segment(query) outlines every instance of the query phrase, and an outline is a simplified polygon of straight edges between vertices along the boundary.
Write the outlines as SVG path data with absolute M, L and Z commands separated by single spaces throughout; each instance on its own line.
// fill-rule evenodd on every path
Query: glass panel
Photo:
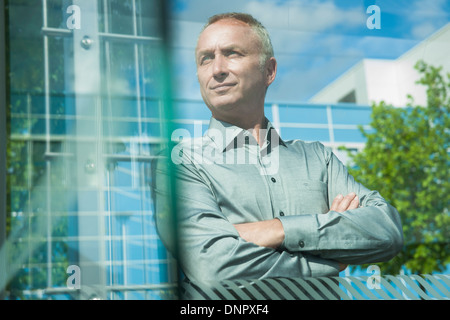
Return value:
M 46 0 L 47 26 L 51 28 L 62 28 L 66 27 L 66 22 L 70 15 L 65 9 L 69 6 L 71 1 L 66 0 L 60 1 L 62 0 Z
M 351 142 L 361 143 L 365 142 L 365 138 L 364 137 L 359 130 L 355 128 L 356 129 L 334 129 L 334 137 L 336 142 L 347 142 L 353 143 Z
M 427 105 L 425 88 L 416 84 L 418 78 L 413 66 L 421 58 L 449 73 L 449 1 L 437 1 L 432 5 L 419 0 L 379 1 L 369 10 L 367 2 L 324 1 L 278 1 L 92 0 L 8 0 L 4 6 L 6 34 L 7 73 L 0 75 L 7 80 L 6 118 L 7 123 L 6 150 L 7 170 L 0 173 L 1 183 L 7 181 L 6 212 L 6 242 L 0 249 L 0 296 L 10 299 L 173 299 L 179 297 L 179 278 L 183 277 L 172 254 L 163 245 L 154 218 L 174 213 L 172 172 L 161 182 L 155 178 L 157 164 L 171 165 L 163 160 L 177 134 L 198 137 L 206 132 L 211 114 L 201 97 L 194 58 L 196 41 L 208 16 L 221 12 L 250 12 L 266 26 L 272 38 L 278 65 L 277 79 L 268 90 L 264 113 L 280 131 L 283 140 L 320 141 L 329 145 L 346 164 L 349 154 L 336 150 L 341 144 L 357 152 L 364 149 L 365 139 L 356 126 L 370 127 L 371 102 L 385 101 L 397 107 L 405 107 L 407 94 L 413 94 L 417 104 Z M 420 270 L 422 262 L 408 257 L 422 253 L 433 270 L 449 275 L 448 261 L 432 260 L 431 255 L 442 249 L 441 244 L 424 245 L 405 233 L 405 248 L 391 263 L 382 265 L 381 272 L 392 270 L 400 274 L 386 282 L 394 291 L 371 289 L 369 280 L 378 277 L 364 266 L 349 266 L 330 282 L 314 279 L 311 283 L 289 279 L 238 280 L 213 288 L 190 286 L 193 298 L 206 298 L 208 294 L 239 298 L 245 295 L 286 299 L 285 295 L 302 299 L 307 293 L 317 297 L 321 288 L 333 288 L 341 299 L 373 298 L 402 299 L 427 298 L 438 290 L 448 291 L 443 281 L 429 285 L 433 278 L 402 278 L 401 273 L 409 272 L 411 265 Z M 445 211 L 430 225 L 439 237 L 443 231 L 437 228 L 444 220 Z M 158 192 L 166 195 L 166 202 L 155 202 L 154 186 L 158 183 Z M 413 230 L 411 212 L 406 212 L 407 230 Z M 162 39 L 170 30 L 174 39 L 168 44 Z M 171 243 L 176 237 L 175 228 L 167 231 Z M 402 293 L 402 285 L 417 292 Z
M 198 37 L 208 18 L 215 14 L 226 12 L 243 12 L 251 14 L 265 26 L 270 34 L 278 64 L 276 81 L 267 90 L 265 113 L 280 131 L 283 140 L 296 139 L 325 142 L 347 163 L 346 152 L 336 150 L 341 146 L 360 151 L 364 149 L 365 139 L 357 127 L 362 124 L 367 133 L 371 120 L 372 104 L 384 101 L 397 107 L 405 107 L 408 102 L 407 95 L 412 94 L 417 105 L 426 105 L 426 87 L 415 82 L 421 78 L 413 66 L 421 59 L 437 67 L 442 67 L 442 77 L 450 71 L 450 48 L 449 1 L 363 1 L 271 1 L 257 0 L 249 2 L 212 0 L 207 2 L 175 0 L 173 4 L 174 56 L 174 71 L 177 98 L 186 102 L 181 107 L 182 118 L 192 120 L 178 124 L 192 135 L 195 128 L 192 123 L 203 118 L 199 85 L 195 75 L 196 67 L 194 57 Z M 437 244 L 414 247 L 417 235 L 411 236 L 400 254 L 386 264 L 380 264 L 382 272 L 409 272 L 407 265 L 401 264 L 408 260 L 419 269 L 421 264 L 414 256 L 423 250 L 424 255 L 436 251 L 436 257 L 444 252 L 442 245 Z M 354 266 L 343 271 L 340 275 L 371 276 L 365 267 Z M 448 258 L 443 265 L 440 258 L 428 263 L 436 268 L 437 272 L 449 273 Z M 406 223 L 404 230 L 411 230 L 413 221 L 410 210 L 405 210 L 402 216 Z M 361 171 L 369 172 L 377 168 L 376 160 Z M 340 285 L 346 293 L 356 285 L 344 286 L 346 278 Z M 402 182 L 390 179 L 388 189 Z M 436 211 L 438 216 L 446 216 L 446 211 Z M 414 198 L 414 192 L 404 190 L 406 194 Z M 418 170 L 417 164 L 411 167 L 411 173 Z M 407 162 L 398 164 L 399 168 L 407 167 Z M 204 292 L 200 289 L 193 296 L 199 296 Z M 445 226 L 435 233 L 441 235 Z M 354 177 L 359 181 L 364 181 L 364 177 Z M 239 281 L 239 291 L 245 285 Z M 369 177 L 367 183 L 377 181 Z M 405 207 L 404 203 L 398 202 L 400 208 Z M 254 288 L 252 281 L 247 288 Z M 430 159 L 435 159 L 436 155 L 430 155 Z
M 177 111 L 177 118 L 182 119 L 194 119 L 209 120 L 211 116 L 211 113 L 202 101 L 178 101 L 174 104 Z
M 326 106 L 314 106 L 292 105 L 285 105 L 281 104 L 279 107 L 280 121 L 283 122 L 313 123 L 324 124 L 328 123 L 327 119 Z
M 161 33 L 158 14 L 160 10 L 155 10 L 158 5 L 158 0 L 99 0 L 99 11 L 104 14 L 99 15 L 99 28 L 101 32 L 134 35 L 148 37 L 158 37 Z
M 137 35 L 142 36 L 157 37 L 162 34 L 161 26 L 159 22 L 160 17 L 158 11 L 154 8 L 158 6 L 157 0 L 139 0 L 136 2 L 137 22 Z
M 281 134 L 284 140 L 292 140 L 299 139 L 305 141 L 317 141 L 326 142 L 330 141 L 328 129 L 308 128 L 298 128 L 281 126 Z
M 8 141 L 7 242 L 2 248 L 0 257 L 7 260 L 6 284 L 7 299 L 173 299 L 176 295 L 177 273 L 174 259 L 163 246 L 156 230 L 151 187 L 153 166 L 152 162 L 162 148 L 166 148 L 162 124 L 170 107 L 163 98 L 163 81 L 164 69 L 160 29 L 161 17 L 158 1 L 79 0 L 71 10 L 72 1 L 60 0 L 26 1 L 10 0 L 8 10 L 9 69 L 10 73 L 8 107 L 9 124 Z M 68 20 L 81 18 L 81 29 L 69 27 Z
M 332 114 L 333 124 L 347 124 L 368 125 L 370 122 L 371 108 L 365 107 L 364 106 L 358 107 L 348 107 L 332 106 Z
M 105 32 L 124 34 L 133 34 L 133 5 L 134 1 L 130 0 L 120 1 L 114 0 L 112 1 L 100 1 L 100 12 L 104 12 L 105 14 L 100 16 L 103 22 L 104 33 Z

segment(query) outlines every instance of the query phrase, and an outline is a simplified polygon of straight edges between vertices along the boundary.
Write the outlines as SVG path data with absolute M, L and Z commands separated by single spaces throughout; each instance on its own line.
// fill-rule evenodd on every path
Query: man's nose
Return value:
M 213 74 L 215 78 L 223 78 L 227 76 L 228 74 L 228 72 L 226 60 L 222 55 L 217 55 L 214 60 L 213 70 Z

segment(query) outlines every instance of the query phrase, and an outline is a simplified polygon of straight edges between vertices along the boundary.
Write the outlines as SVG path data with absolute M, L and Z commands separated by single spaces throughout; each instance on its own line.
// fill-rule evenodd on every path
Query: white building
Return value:
M 352 103 L 359 105 L 368 105 L 382 101 L 399 107 L 404 106 L 408 103 L 407 94 L 413 95 L 416 104 L 426 105 L 426 94 L 424 86 L 415 83 L 421 77 L 413 67 L 419 59 L 436 67 L 443 66 L 443 76 L 450 71 L 450 22 L 442 28 L 395 60 L 373 59 L 364 59 L 350 69 L 311 98 L 309 102 L 318 103 L 337 103 L 341 102 Z

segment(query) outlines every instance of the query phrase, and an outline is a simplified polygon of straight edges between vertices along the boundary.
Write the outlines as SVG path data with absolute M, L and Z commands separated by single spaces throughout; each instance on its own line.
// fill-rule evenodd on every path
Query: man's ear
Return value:
M 277 62 L 275 58 L 273 57 L 272 57 L 266 62 L 265 69 L 267 84 L 267 86 L 270 86 L 273 82 L 275 79 L 277 71 Z

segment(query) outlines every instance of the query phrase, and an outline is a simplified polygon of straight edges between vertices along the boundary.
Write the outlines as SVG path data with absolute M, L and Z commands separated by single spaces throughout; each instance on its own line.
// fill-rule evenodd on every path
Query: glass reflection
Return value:
M 12 0 L 8 4 L 8 41 L 10 77 L 8 115 L 7 242 L 1 249 L 1 257 L 8 261 L 6 290 L 8 299 L 168 299 L 176 297 L 176 276 L 173 259 L 161 243 L 155 229 L 151 189 L 151 161 L 163 146 L 164 137 L 161 132 L 161 87 L 158 83 L 161 76 L 159 14 L 158 1 L 143 1 L 83 0 L 77 2 L 83 19 L 80 29 L 70 29 L 67 20 L 71 18 L 70 1 L 62 0 L 25 1 Z M 78 41 L 87 35 L 93 40 L 84 46 Z

